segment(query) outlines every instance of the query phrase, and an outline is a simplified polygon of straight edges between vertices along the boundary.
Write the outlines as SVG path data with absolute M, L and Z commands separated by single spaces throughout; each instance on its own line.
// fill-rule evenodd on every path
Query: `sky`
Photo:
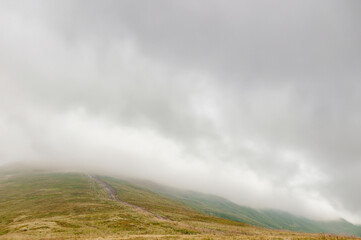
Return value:
M 82 1 L 78 0 L 47 1 L 27 0 L 1 0 L 0 6 L 0 165 L 15 162 L 41 162 L 49 165 L 89 171 L 100 171 L 151 180 L 172 186 L 219 195 L 240 204 L 256 208 L 273 208 L 314 219 L 325 220 L 342 218 L 361 225 L 361 194 L 359 190 L 361 179 L 361 27 L 361 1 L 306 0 L 242 1 L 187 0 L 183 1 L 167 0 Z

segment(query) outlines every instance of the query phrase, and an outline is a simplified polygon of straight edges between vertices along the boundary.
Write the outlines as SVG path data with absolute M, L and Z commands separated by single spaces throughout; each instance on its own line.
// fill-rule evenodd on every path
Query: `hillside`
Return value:
M 357 236 L 361 236 L 361 226 L 354 225 L 344 220 L 332 221 L 316 221 L 292 215 L 286 212 L 266 209 L 267 210 L 256 210 L 251 208 L 238 205 L 226 199 L 217 196 L 191 191 L 179 190 L 179 189 L 163 186 L 149 181 L 131 180 L 135 183 L 190 207 L 195 210 L 210 215 L 246 223 L 253 225 L 274 229 L 285 229 L 295 231 L 320 233 L 324 232 L 328 233 L 353 235 Z
M 255 239 L 326 239 L 336 239 L 337 236 L 300 233 L 295 232 L 272 230 L 252 226 L 242 223 L 211 216 L 198 212 L 186 205 L 168 198 L 148 189 L 123 180 L 102 176 L 92 176 L 80 173 L 55 173 L 40 171 L 27 171 L 23 172 L 9 171 L 0 171 L 0 239 L 96 239 L 100 237 L 106 239 Z M 114 192 L 117 200 L 110 198 L 110 192 L 101 182 L 109 185 Z

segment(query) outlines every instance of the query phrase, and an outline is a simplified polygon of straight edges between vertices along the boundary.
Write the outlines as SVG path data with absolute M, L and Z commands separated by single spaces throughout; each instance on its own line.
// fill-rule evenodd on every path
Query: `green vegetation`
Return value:
M 104 176 L 99 178 L 112 186 L 116 191 L 119 199 L 134 206 L 110 200 L 103 186 L 99 185 L 94 179 L 85 174 L 71 173 L 52 173 L 40 171 L 0 171 L 0 239 L 115 239 L 244 239 L 336 239 L 336 236 L 323 235 L 271 230 L 255 227 L 242 223 L 211 216 L 198 212 L 190 207 L 138 185 L 121 180 Z

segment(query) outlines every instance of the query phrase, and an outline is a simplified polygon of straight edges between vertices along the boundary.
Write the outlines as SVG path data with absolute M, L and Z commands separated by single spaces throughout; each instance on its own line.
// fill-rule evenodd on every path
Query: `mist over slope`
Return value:
M 274 229 L 285 229 L 294 231 L 309 232 L 344 234 L 359 236 L 361 237 L 361 226 L 352 224 L 343 219 L 331 221 L 318 221 L 296 216 L 286 212 L 269 209 L 255 209 L 248 207 L 238 205 L 224 198 L 218 196 L 191 191 L 182 190 L 157 184 L 149 181 L 132 179 L 132 182 L 139 185 L 168 197 L 174 200 L 182 203 L 196 210 L 209 215 L 215 216 L 259 226 Z
M 275 239 L 292 237 L 292 239 L 324 239 L 325 235 L 298 233 L 302 231 L 317 232 L 334 232 L 357 236 L 356 227 L 346 222 L 322 223 L 296 217 L 283 213 L 268 211 L 259 211 L 239 206 L 222 198 L 190 191 L 183 191 L 159 185 L 149 182 L 122 179 L 99 175 L 92 175 L 81 173 L 69 173 L 49 171 L 42 169 L 24 169 L 12 168 L 0 169 L 0 239 L 18 238 L 27 239 L 38 239 L 55 238 L 66 239 L 75 235 L 80 239 L 125 237 L 138 239 L 165 238 L 173 237 L 183 239 L 202 239 L 206 238 L 217 239 Z M 268 228 L 296 230 L 298 232 L 287 232 L 272 230 Z M 108 185 L 115 195 L 111 198 L 104 184 Z M 327 234 L 326 238 L 332 239 L 337 237 Z M 328 229 L 333 224 L 334 229 Z M 115 201 L 114 196 L 120 201 Z M 262 226 L 267 228 L 255 227 Z
M 340 239 L 336 236 L 274 231 L 251 226 L 246 224 L 210 216 L 197 212 L 182 204 L 141 187 L 119 179 L 97 176 L 101 181 L 105 181 L 115 189 L 117 195 L 123 202 L 115 201 L 109 198 L 108 193 L 98 181 L 89 175 L 80 173 L 58 173 L 35 170 L 19 171 L 0 171 L 0 239 L 74 239 L 74 236 L 78 239 L 112 239 L 117 238 L 124 239 L 253 239 L 276 239 L 292 237 L 294 239 L 323 239 L 327 237 L 331 239 Z M 341 239 L 351 239 L 343 236 Z

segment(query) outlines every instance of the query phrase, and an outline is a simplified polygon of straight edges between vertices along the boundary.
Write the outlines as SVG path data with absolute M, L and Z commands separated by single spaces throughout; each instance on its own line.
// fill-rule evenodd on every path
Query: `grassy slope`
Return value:
M 0 234 L 7 234 L 7 239 L 9 236 L 28 235 L 30 239 L 34 236 L 39 237 L 56 236 L 69 237 L 74 235 L 91 237 L 102 236 L 112 236 L 132 234 L 177 234 L 179 229 L 175 228 L 168 228 L 163 226 L 156 220 L 129 207 L 107 199 L 107 195 L 102 188 L 86 175 L 82 174 L 37 173 L 8 177 L 3 177 L 0 181 Z
M 283 239 L 289 238 L 296 239 L 325 239 L 325 236 L 319 235 L 267 230 L 232 221 L 209 216 L 199 213 L 181 204 L 148 190 L 121 180 L 105 177 L 101 178 L 116 189 L 120 199 L 144 208 L 154 213 L 167 217 L 167 220 L 158 219 L 151 214 L 141 211 L 117 202 L 108 200 L 107 195 L 103 188 L 85 174 L 33 172 L 21 173 L 0 171 L 0 239 L 64 239 L 68 238 L 75 239 L 109 238 L 144 239 L 158 238 L 175 239 Z
M 284 212 L 273 210 L 257 210 L 235 204 L 223 198 L 215 196 L 192 191 L 185 191 L 173 188 L 162 186 L 151 182 L 145 181 L 133 180 L 134 183 L 163 195 L 203 213 L 213 216 L 215 216 L 259 226 L 276 229 L 285 229 L 294 231 L 311 232 L 322 232 L 340 234 L 346 234 L 350 235 L 361 236 L 361 226 L 357 226 L 343 220 L 335 221 L 316 221 L 292 215 Z

